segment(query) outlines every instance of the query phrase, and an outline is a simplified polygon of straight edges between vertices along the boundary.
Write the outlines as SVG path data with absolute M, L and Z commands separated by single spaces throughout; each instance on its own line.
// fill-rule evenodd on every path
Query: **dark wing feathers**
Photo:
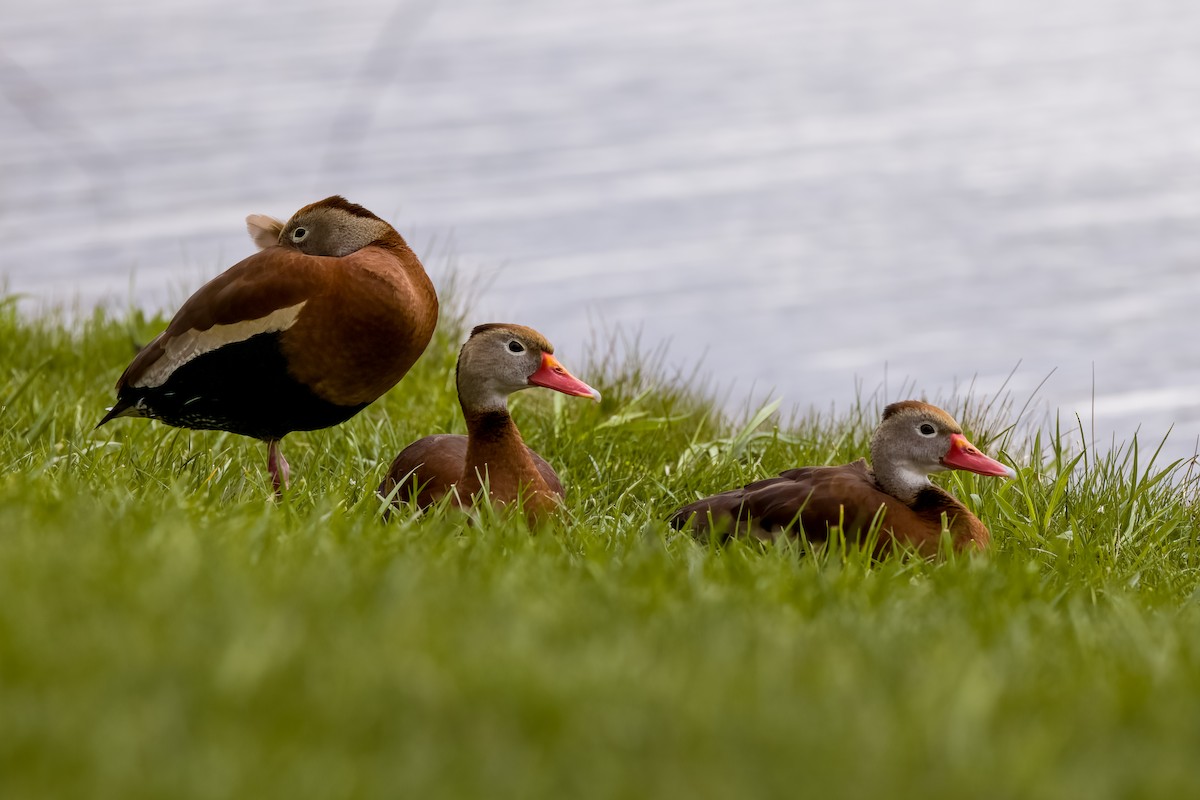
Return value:
M 274 311 L 300 303 L 319 290 L 321 273 L 327 259 L 276 246 L 268 248 L 245 259 L 214 278 L 197 290 L 179 309 L 165 330 L 140 351 L 118 380 L 117 389 L 134 382 L 161 357 L 169 340 L 190 330 L 205 331 L 216 325 L 229 325 L 262 318 Z
M 682 508 L 672 516 L 671 523 L 681 528 L 691 520 L 696 531 L 705 532 L 712 526 L 730 533 L 752 533 L 771 536 L 784 531 L 798 533 L 798 524 L 811 540 L 824 540 L 831 526 L 842 525 L 848 536 L 858 536 L 867 530 L 881 505 L 891 507 L 902 503 L 877 489 L 865 462 L 861 460 L 848 465 L 832 467 L 809 467 L 787 470 L 777 477 L 763 480 L 698 501 Z
M 565 497 L 565 492 L 561 480 L 555 471 L 547 461 L 532 449 L 527 447 L 529 453 L 533 461 L 535 466 L 550 490 L 554 494 L 561 498 Z
M 462 475 L 467 449 L 467 436 L 451 434 L 439 434 L 422 438 L 403 449 L 394 460 L 378 490 L 381 496 L 388 497 L 399 483 L 402 489 L 394 495 L 394 501 L 415 501 L 419 507 L 424 508 L 436 502 L 447 493 Z

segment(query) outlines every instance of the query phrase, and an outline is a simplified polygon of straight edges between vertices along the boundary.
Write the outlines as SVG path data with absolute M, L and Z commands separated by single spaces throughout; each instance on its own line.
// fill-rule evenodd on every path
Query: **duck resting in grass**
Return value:
M 381 497 L 392 498 L 393 504 L 410 500 L 425 509 L 452 491 L 459 507 L 469 507 L 485 486 L 493 503 L 508 504 L 520 499 L 530 521 L 538 520 L 558 506 L 565 491 L 553 467 L 525 444 L 508 410 L 508 396 L 531 387 L 545 387 L 568 395 L 600 399 L 600 393 L 571 374 L 554 358 L 552 345 L 534 329 L 517 324 L 494 323 L 477 326 L 461 349 L 456 370 L 457 392 L 468 430 L 467 435 L 443 434 L 429 435 L 407 446 L 396 457 L 378 490 Z
M 927 556 L 936 554 L 944 525 L 956 550 L 984 549 L 991 539 L 987 527 L 956 498 L 930 481 L 929 473 L 957 469 L 988 476 L 1013 477 L 1014 470 L 980 452 L 966 439 L 959 424 L 945 411 L 921 401 L 909 400 L 888 405 L 870 443 L 871 465 L 861 459 L 847 465 L 805 467 L 787 470 L 780 475 L 696 501 L 677 510 L 669 519 L 676 528 L 690 527 L 696 534 L 745 535 L 766 539 L 803 532 L 810 542 L 825 541 L 831 528 L 840 525 L 848 541 L 860 541 L 879 519 L 878 553 L 900 544 L 908 546 Z

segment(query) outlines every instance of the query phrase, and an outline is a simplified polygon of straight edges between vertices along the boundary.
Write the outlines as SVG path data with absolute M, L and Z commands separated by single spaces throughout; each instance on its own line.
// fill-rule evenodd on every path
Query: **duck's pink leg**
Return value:
M 269 440 L 268 445 L 268 470 L 271 476 L 274 489 L 277 496 L 282 495 L 282 490 L 288 486 L 290 474 L 290 466 L 282 454 L 279 440 Z

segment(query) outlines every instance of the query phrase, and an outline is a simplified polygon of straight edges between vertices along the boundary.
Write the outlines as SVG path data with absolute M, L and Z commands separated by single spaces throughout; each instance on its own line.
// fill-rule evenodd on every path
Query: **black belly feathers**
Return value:
M 314 430 L 340 424 L 362 410 L 367 404 L 340 405 L 322 398 L 290 374 L 281 347 L 279 332 L 258 334 L 198 356 L 172 371 L 163 384 L 151 387 L 140 387 L 127 384 L 120 388 L 117 402 L 99 424 L 120 416 L 140 416 L 158 420 L 172 426 L 194 429 L 226 431 L 266 441 L 277 440 L 294 431 Z

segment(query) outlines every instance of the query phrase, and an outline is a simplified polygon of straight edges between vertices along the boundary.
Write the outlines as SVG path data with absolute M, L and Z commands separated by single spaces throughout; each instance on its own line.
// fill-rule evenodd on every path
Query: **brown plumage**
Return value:
M 881 519 L 877 552 L 888 550 L 898 541 L 926 555 L 937 554 L 944 518 L 955 549 L 982 549 L 991 541 L 988 528 L 951 494 L 929 482 L 928 474 L 949 469 L 963 469 L 985 475 L 1012 477 L 1013 470 L 979 452 L 966 440 L 958 423 L 944 411 L 926 403 L 911 400 L 888 405 L 870 444 L 873 468 L 862 459 L 843 466 L 806 467 L 788 470 L 778 476 L 700 500 L 675 511 L 670 520 L 677 528 L 691 524 L 695 533 L 727 535 L 745 534 L 767 539 L 802 531 L 810 541 L 824 541 L 831 527 L 840 526 L 848 540 L 856 541 L 865 536 L 877 519 Z
M 564 494 L 562 484 L 550 465 L 524 443 L 506 405 L 509 394 L 537 385 L 572 395 L 600 398 L 596 390 L 571 375 L 553 356 L 553 347 L 540 333 L 523 325 L 493 323 L 476 327 L 460 352 L 456 373 L 458 396 L 467 423 L 468 435 L 440 434 L 426 437 L 409 445 L 397 456 L 377 491 L 384 497 L 393 497 L 393 503 L 408 499 L 424 509 L 452 491 L 459 505 L 469 505 L 486 484 L 492 502 L 510 503 L 522 498 L 527 515 L 534 520 L 556 507 Z
M 248 230 L 262 251 L 243 260 L 201 287 L 183 304 L 165 330 L 135 357 L 117 382 L 118 401 L 99 424 L 120 416 L 150 417 L 180 427 L 224 430 L 266 440 L 269 445 L 268 467 L 277 490 L 287 483 L 288 469 L 277 442 L 290 431 L 323 428 L 345 421 L 396 384 L 425 350 L 437 322 L 438 304 L 434 288 L 416 255 L 392 226 L 362 207 L 335 196 L 302 208 L 285 224 L 257 214 L 247 219 Z

